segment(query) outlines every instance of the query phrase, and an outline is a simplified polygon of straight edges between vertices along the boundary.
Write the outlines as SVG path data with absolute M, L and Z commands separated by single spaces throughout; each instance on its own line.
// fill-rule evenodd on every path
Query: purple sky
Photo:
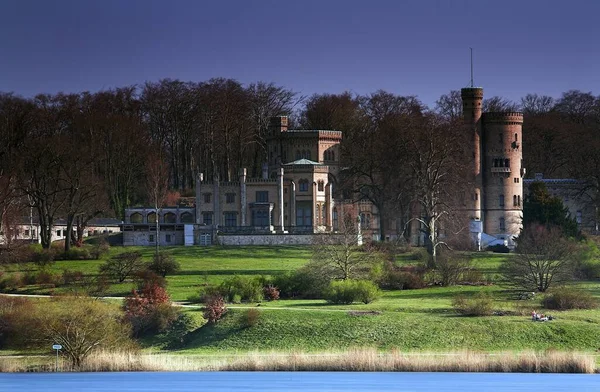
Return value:
M 429 106 L 443 93 L 469 85 L 469 47 L 475 48 L 475 84 L 485 88 L 487 96 L 498 95 L 515 100 L 529 92 L 558 96 L 569 88 L 600 93 L 600 2 L 587 0 L 503 1 L 451 1 L 301 0 L 190 1 L 120 0 L 2 0 L 0 4 L 0 91 L 11 91 L 28 97 L 38 93 L 93 91 L 166 78 L 201 81 L 214 77 L 234 78 L 244 83 L 262 80 L 285 86 L 306 95 L 324 92 L 336 93 L 348 90 L 362 95 L 382 89 L 401 95 L 416 95 Z

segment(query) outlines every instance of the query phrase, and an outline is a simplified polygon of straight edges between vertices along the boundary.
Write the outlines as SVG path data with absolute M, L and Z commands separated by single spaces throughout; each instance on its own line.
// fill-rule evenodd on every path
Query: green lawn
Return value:
M 271 302 L 231 305 L 225 318 L 215 326 L 206 325 L 191 333 L 181 353 L 208 353 L 256 350 L 301 350 L 320 351 L 369 346 L 387 350 L 392 349 L 423 351 L 451 351 L 467 349 L 489 351 L 534 349 L 581 350 L 590 352 L 600 350 L 600 311 L 583 311 L 551 312 L 558 317 L 555 321 L 544 323 L 533 323 L 526 314 L 534 309 L 541 310 L 539 299 L 527 301 L 516 300 L 516 292 L 500 285 L 478 286 L 431 287 L 419 290 L 385 291 L 382 298 L 370 304 L 332 305 L 322 300 L 282 300 Z M 161 248 L 172 254 L 181 264 L 181 272 L 168 277 L 168 290 L 173 300 L 184 301 L 206 284 L 216 284 L 233 275 L 270 275 L 299 268 L 311 259 L 310 247 L 218 247 L 209 247 L 179 247 Z M 452 298 L 458 295 L 470 296 L 483 290 L 494 298 L 494 308 L 500 315 L 484 317 L 461 317 L 452 309 Z M 465 253 L 490 281 L 497 281 L 498 268 L 504 259 L 513 255 L 486 253 Z M 50 269 L 57 274 L 65 270 L 79 270 L 87 274 L 96 274 L 103 260 L 95 261 L 57 261 Z M 24 293 L 58 293 L 69 290 L 64 287 L 56 288 L 28 286 L 17 291 Z M 257 325 L 247 327 L 242 320 L 249 307 L 259 309 L 261 315 Z M 148 247 L 113 247 L 110 254 L 132 250 L 140 250 L 147 261 L 151 259 L 155 249 Z M 34 271 L 38 268 L 32 264 L 4 266 L 5 275 Z M 596 282 L 576 282 L 577 286 L 600 298 L 600 284 Z M 133 282 L 112 286 L 110 293 L 122 296 L 131 290 Z M 409 253 L 399 255 L 397 259 L 400 264 L 415 264 L 417 257 Z M 160 339 L 143 341 L 147 350 L 156 350 L 162 347 Z M 186 309 L 200 321 L 202 317 L 200 309 Z M 351 314 L 347 311 L 370 311 L 378 314 Z

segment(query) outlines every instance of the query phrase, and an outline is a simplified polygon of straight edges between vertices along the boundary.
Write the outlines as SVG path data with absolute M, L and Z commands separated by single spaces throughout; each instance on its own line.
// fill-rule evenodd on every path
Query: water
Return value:
M 207 391 L 261 391 L 311 392 L 318 391 L 350 392 L 359 391 L 455 391 L 465 392 L 506 391 L 585 391 L 600 391 L 600 375 L 549 374 L 483 373 L 370 373 L 326 372 L 200 372 L 178 373 L 46 373 L 0 374 L 0 391 L 24 392 L 53 391 L 86 392 L 117 391 L 134 392 L 171 391 L 175 392 L 192 391 L 196 392 Z

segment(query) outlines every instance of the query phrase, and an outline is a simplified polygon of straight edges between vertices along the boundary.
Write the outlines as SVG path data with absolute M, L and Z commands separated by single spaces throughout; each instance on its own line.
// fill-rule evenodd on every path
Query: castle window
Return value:
M 519 195 L 517 195 L 517 202 L 518 206 L 521 206 L 521 196 Z
M 206 193 L 203 195 L 204 199 L 204 203 L 210 203 L 211 201 L 211 195 L 210 193 Z
M 233 227 L 237 226 L 237 213 L 235 212 L 225 212 L 224 214 L 224 218 L 225 226 L 229 227 Z
M 332 213 L 333 223 L 333 228 L 334 230 L 338 230 L 338 213 L 336 208 L 334 208 Z
M 130 223 L 142 223 L 143 221 L 143 219 L 142 214 L 136 212 L 130 215 Z
M 307 192 L 308 190 L 308 180 L 304 179 L 301 179 L 299 182 L 299 191 L 302 192 Z
M 370 215 L 365 213 L 361 213 L 360 216 L 361 220 L 360 225 L 361 223 L 361 229 L 369 229 L 371 228 Z
M 500 231 L 504 231 L 506 230 L 505 223 L 505 218 L 499 218 L 499 229 Z
M 203 223 L 206 225 L 212 225 L 212 212 L 204 212 L 202 213 L 203 219 Z
M 165 237 L 165 239 L 167 243 L 171 243 L 171 236 L 170 234 L 166 234 Z
M 194 223 L 194 218 L 192 214 L 188 212 L 185 212 L 181 214 L 180 218 L 180 222 L 183 223 Z
M 147 215 L 147 222 L 150 223 L 156 223 L 157 221 L 157 214 L 154 212 L 152 212 Z
M 176 223 L 176 215 L 173 213 L 169 212 L 163 215 L 163 222 L 166 223 Z
M 269 198 L 268 191 L 257 191 L 256 194 L 256 202 L 261 203 L 265 203 L 269 202 Z
M 235 193 L 227 193 L 226 196 L 226 203 L 231 204 L 235 202 Z
M 499 205 L 500 207 L 504 207 L 505 203 L 504 202 L 504 196 L 505 195 L 501 194 L 499 196 Z
M 518 142 L 518 135 L 519 134 L 515 133 L 515 142 Z
M 504 167 L 510 167 L 510 159 L 505 159 L 504 162 Z
M 517 195 L 514 195 L 513 198 L 513 206 L 518 206 L 517 201 Z
M 266 227 L 270 225 L 269 215 L 269 211 L 266 209 L 258 209 L 260 210 L 255 210 L 252 212 L 253 226 L 262 227 Z
M 318 191 L 323 191 L 324 189 L 324 182 L 322 181 L 318 181 Z

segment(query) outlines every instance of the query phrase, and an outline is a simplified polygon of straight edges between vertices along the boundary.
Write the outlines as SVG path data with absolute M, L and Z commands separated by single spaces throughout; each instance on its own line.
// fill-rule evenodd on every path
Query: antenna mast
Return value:
M 471 67 L 470 69 L 471 73 L 471 77 L 470 81 L 471 87 L 472 89 L 474 87 L 473 72 L 473 48 L 470 48 L 470 55 Z

